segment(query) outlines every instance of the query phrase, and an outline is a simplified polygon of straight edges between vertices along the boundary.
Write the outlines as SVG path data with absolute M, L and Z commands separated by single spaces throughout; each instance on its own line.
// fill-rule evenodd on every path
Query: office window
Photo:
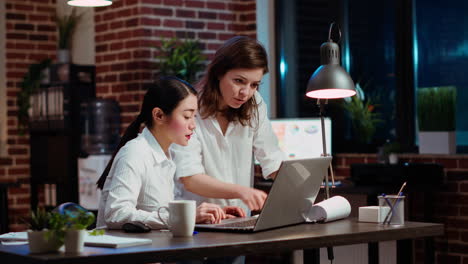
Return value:
M 468 7 L 468 2 L 464 0 L 454 1 L 422 0 L 414 0 L 415 12 L 415 31 L 414 45 L 416 53 L 415 59 L 416 79 L 416 88 L 440 86 L 455 86 L 457 95 L 456 112 L 456 132 L 458 152 L 468 152 L 468 104 L 468 76 L 467 72 L 468 66 L 468 21 L 467 13 Z
M 360 132 L 354 129 L 350 116 L 342 107 L 342 100 L 330 100 L 325 114 L 332 119 L 333 132 L 332 136 L 333 146 L 333 152 L 373 152 L 388 139 L 394 140 L 396 119 L 395 106 L 395 9 L 393 1 L 386 1 L 382 2 L 369 0 L 356 1 L 340 0 L 331 1 L 323 0 L 297 0 L 293 1 L 276 1 L 277 41 L 278 81 L 277 87 L 278 109 L 278 117 L 313 117 L 318 115 L 316 101 L 305 96 L 307 82 L 311 75 L 320 65 L 320 45 L 327 40 L 330 23 L 335 22 L 341 28 L 342 36 L 341 40 L 335 28 L 332 34 L 333 40 L 338 42 L 340 46 L 342 59 L 342 66 L 349 71 L 353 80 L 363 88 L 366 98 L 371 98 L 373 111 L 378 112 L 382 120 L 379 124 L 375 133 L 370 140 L 361 143 L 356 140 L 361 138 Z

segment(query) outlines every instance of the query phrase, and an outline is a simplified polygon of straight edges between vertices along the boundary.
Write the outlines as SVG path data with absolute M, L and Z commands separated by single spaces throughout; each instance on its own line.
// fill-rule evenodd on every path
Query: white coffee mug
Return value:
M 169 207 L 163 206 L 158 209 L 158 216 L 161 221 L 168 226 L 169 230 L 172 232 L 173 236 L 177 236 L 184 237 L 192 236 L 194 231 L 196 216 L 196 202 L 193 200 L 177 200 L 169 202 Z M 168 222 L 162 217 L 160 213 L 162 209 L 168 210 L 169 214 L 169 218 Z

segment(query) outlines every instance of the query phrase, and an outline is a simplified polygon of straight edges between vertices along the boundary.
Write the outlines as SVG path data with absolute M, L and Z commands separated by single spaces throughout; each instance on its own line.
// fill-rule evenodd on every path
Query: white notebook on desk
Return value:
M 85 239 L 85 246 L 103 247 L 116 248 L 120 248 L 136 246 L 144 245 L 153 243 L 151 239 L 137 238 L 123 237 L 107 235 L 102 235 L 94 236 L 88 235 Z M 4 234 L 0 235 L 0 241 L 27 241 L 27 232 L 11 232 Z
M 151 239 L 135 238 L 126 237 L 122 237 L 107 235 L 102 235 L 94 236 L 88 235 L 85 240 L 85 246 L 105 247 L 114 248 L 119 248 L 137 246 L 144 245 L 153 243 Z

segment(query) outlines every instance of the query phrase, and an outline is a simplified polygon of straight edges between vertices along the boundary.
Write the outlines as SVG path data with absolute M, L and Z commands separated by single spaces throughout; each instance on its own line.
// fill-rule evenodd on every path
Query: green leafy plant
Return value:
M 51 217 L 51 213 L 47 212 L 44 208 L 38 208 L 34 211 L 31 211 L 30 217 L 27 219 L 23 219 L 23 222 L 28 225 L 28 229 L 35 231 L 41 231 L 44 229 L 48 229 L 49 227 L 49 222 Z
M 31 211 L 31 214 L 29 218 L 23 220 L 24 223 L 27 224 L 29 230 L 36 231 L 46 231 L 44 234 L 46 240 L 57 239 L 59 247 L 62 243 L 63 244 L 65 232 L 64 228 L 66 223 L 64 218 L 59 214 L 55 212 L 47 212 L 44 208 L 38 207 L 35 211 Z
M 196 82 L 196 75 L 203 67 L 202 62 L 206 59 L 202 54 L 199 42 L 195 40 L 181 40 L 174 38 L 169 39 L 161 39 L 161 46 L 155 47 L 159 54 L 155 57 L 158 59 L 158 66 L 159 70 L 162 75 L 173 75 L 185 80 L 190 83 Z
M 22 220 L 28 225 L 28 229 L 35 231 L 39 231 L 46 230 L 45 237 L 47 239 L 56 238 L 59 242 L 63 244 L 65 236 L 66 231 L 72 229 L 79 230 L 83 230 L 90 226 L 94 222 L 95 218 L 94 213 L 85 211 L 80 211 L 72 215 L 68 214 L 61 214 L 57 212 L 48 212 L 43 208 L 37 208 L 36 211 L 32 211 L 30 218 Z M 104 229 L 96 230 L 96 229 L 88 233 L 91 235 L 100 235 L 104 234 Z
M 70 49 L 71 45 L 72 37 L 76 29 L 76 27 L 83 14 L 77 14 L 76 9 L 72 9 L 71 14 L 61 16 L 57 15 L 55 16 L 55 20 L 58 30 L 59 35 L 58 36 L 58 49 Z
M 28 111 L 31 106 L 30 102 L 30 98 L 33 93 L 37 92 L 39 87 L 40 87 L 40 83 L 43 78 L 43 70 L 49 67 L 51 63 L 51 59 L 43 59 L 40 63 L 36 64 L 31 64 L 28 69 L 27 73 L 25 74 L 21 83 L 21 89 L 17 96 L 17 100 L 18 110 L 17 114 L 18 120 L 18 127 L 20 134 L 24 134 L 24 131 L 28 124 L 29 120 L 29 116 Z
M 418 101 L 417 108 L 418 123 L 420 131 L 454 131 L 456 126 L 455 116 L 456 108 L 456 87 L 452 86 L 444 86 L 446 87 L 441 87 L 419 88 L 417 92 Z
M 361 141 L 365 143 L 370 143 L 374 135 L 379 124 L 383 123 L 383 119 L 380 118 L 380 114 L 376 112 L 376 105 L 370 97 L 366 98 L 364 92 L 359 83 L 357 82 L 356 87 L 357 94 L 354 96 L 349 98 L 345 98 L 343 106 L 351 118 L 352 125 L 355 132 L 358 136 L 356 138 Z

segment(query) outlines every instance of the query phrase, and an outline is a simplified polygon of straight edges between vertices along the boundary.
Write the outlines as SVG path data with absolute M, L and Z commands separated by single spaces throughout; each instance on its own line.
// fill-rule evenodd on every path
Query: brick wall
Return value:
M 7 158 L 0 158 L 0 182 L 18 182 L 22 183 L 19 187 L 9 188 L 9 205 L 10 229 L 15 230 L 23 228 L 19 223 L 19 218 L 27 215 L 30 208 L 30 190 L 28 182 L 30 177 L 29 164 L 29 140 L 28 135 L 19 135 L 17 129 L 17 114 L 16 97 L 20 89 L 20 83 L 30 64 L 38 62 L 44 58 L 55 58 L 56 42 L 56 28 L 51 16 L 55 11 L 56 0 L 37 0 L 33 1 L 15 0 L 6 0 L 6 13 L 1 15 L 6 16 L 6 66 L 7 88 Z
M 246 35 L 256 38 L 256 29 L 255 0 L 241 1 L 237 0 L 223 1 L 177 0 L 116 0 L 111 7 L 97 8 L 95 13 L 96 31 L 96 52 L 97 96 L 116 99 L 120 104 L 122 112 L 122 129 L 123 131 L 138 113 L 144 92 L 156 73 L 155 46 L 160 45 L 161 37 L 168 38 L 175 37 L 183 39 L 187 38 L 199 40 L 206 56 L 210 58 L 218 47 L 226 40 L 236 35 Z
M 116 99 L 120 103 L 122 112 L 122 128 L 125 128 L 139 110 L 141 99 L 155 72 L 155 46 L 159 44 L 160 37 L 194 38 L 200 40 L 205 54 L 209 58 L 224 41 L 235 35 L 245 35 L 256 38 L 256 29 L 255 0 L 206 1 L 198 0 L 115 0 L 112 6 L 95 9 L 97 96 Z M 20 182 L 21 186 L 9 188 L 9 218 L 11 231 L 21 230 L 25 227 L 20 222 L 20 218 L 27 216 L 30 209 L 29 135 L 19 135 L 17 128 L 17 113 L 16 96 L 20 89 L 20 83 L 30 64 L 36 63 L 45 58 L 56 59 L 56 28 L 52 17 L 56 9 L 56 0 L 6 0 L 6 38 L 7 102 L 8 119 L 7 150 L 8 156 L 0 159 L 0 182 Z
M 428 155 L 406 154 L 399 154 L 399 162 L 408 162 L 419 163 L 426 162 L 443 164 L 445 175 L 444 183 L 435 194 L 434 214 L 435 216 L 434 222 L 444 223 L 446 235 L 435 239 L 436 257 L 436 263 L 468 263 L 468 155 L 456 155 L 452 156 L 442 155 Z M 336 154 L 334 157 L 334 164 L 337 180 L 346 180 L 350 175 L 350 164 L 357 163 L 373 163 L 377 162 L 377 158 L 375 154 Z M 422 256 L 423 240 L 416 240 L 416 263 L 424 263 Z

